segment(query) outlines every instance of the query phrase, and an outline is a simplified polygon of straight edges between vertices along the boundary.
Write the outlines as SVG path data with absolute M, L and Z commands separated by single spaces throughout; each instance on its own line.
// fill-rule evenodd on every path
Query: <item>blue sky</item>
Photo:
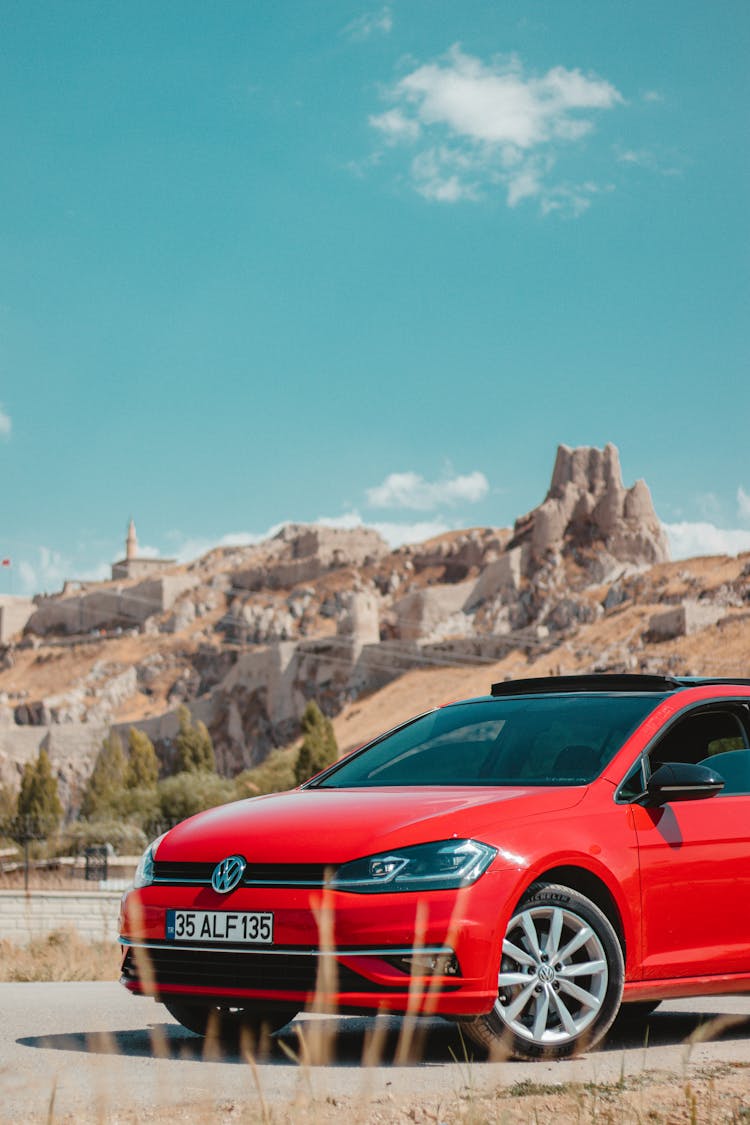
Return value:
M 63 578 L 99 574 L 121 552 L 127 520 L 134 515 L 142 545 L 181 558 L 227 538 L 250 538 L 285 520 L 360 520 L 384 527 L 394 542 L 448 527 L 507 524 L 544 498 L 557 444 L 618 444 L 626 485 L 644 476 L 678 554 L 750 549 L 748 140 L 750 10 L 744 2 L 560 0 L 396 0 L 388 4 L 254 0 L 117 2 L 0 0 L 0 475 L 0 557 L 11 557 L 15 592 L 55 589 Z

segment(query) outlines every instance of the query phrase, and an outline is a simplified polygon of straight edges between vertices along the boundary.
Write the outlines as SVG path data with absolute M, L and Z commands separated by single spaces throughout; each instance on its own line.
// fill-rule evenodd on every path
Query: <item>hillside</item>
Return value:
M 306 700 L 314 697 L 334 720 L 339 746 L 345 750 L 406 717 L 450 698 L 486 693 L 491 682 L 511 676 L 600 670 L 743 674 L 750 645 L 750 555 L 669 562 L 666 540 L 643 482 L 624 488 L 616 449 L 567 449 L 559 448 L 550 487 L 543 502 L 508 528 L 473 528 L 391 551 L 375 531 L 291 525 L 257 546 L 212 551 L 190 565 L 169 567 L 157 576 L 71 587 L 53 597 L 38 598 L 24 630 L 0 651 L 0 780 L 15 787 L 21 765 L 44 742 L 56 767 L 65 799 L 73 807 L 103 736 L 111 726 L 136 724 L 150 733 L 168 770 L 177 707 L 183 702 L 210 727 L 221 771 L 229 775 L 261 761 L 272 747 L 293 741 Z

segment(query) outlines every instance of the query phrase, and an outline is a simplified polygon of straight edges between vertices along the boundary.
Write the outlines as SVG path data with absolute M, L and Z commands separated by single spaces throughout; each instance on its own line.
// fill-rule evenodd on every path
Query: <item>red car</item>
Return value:
M 293 792 L 250 799 L 199 814 L 171 829 L 147 849 L 121 911 L 122 982 L 131 992 L 154 994 L 185 1027 L 204 1033 L 211 1013 L 226 1025 L 267 1023 L 276 1029 L 315 1000 L 316 1010 L 437 1013 L 460 1021 L 467 1034 L 484 1046 L 525 1058 L 568 1056 L 601 1040 L 623 1004 L 643 1015 L 665 998 L 750 990 L 750 681 L 623 675 L 518 680 L 493 685 L 492 695 L 439 708 L 405 723 L 350 755 Z

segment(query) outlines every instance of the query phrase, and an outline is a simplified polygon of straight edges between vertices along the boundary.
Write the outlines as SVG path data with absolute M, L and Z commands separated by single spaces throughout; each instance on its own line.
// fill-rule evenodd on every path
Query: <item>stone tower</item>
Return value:
M 137 538 L 134 521 L 131 517 L 129 523 L 126 540 L 126 560 L 131 561 L 137 558 L 138 547 Z
M 124 558 L 112 564 L 112 580 L 131 579 L 142 579 L 155 577 L 161 572 L 174 566 L 177 560 L 149 556 L 144 558 L 138 555 L 138 541 L 134 522 L 132 517 L 129 522 L 126 539 L 126 552 Z

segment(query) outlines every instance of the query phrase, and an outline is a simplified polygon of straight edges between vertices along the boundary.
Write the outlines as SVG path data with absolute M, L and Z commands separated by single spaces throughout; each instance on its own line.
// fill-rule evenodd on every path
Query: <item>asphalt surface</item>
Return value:
M 295 1098 L 349 1098 L 408 1093 L 425 1101 L 458 1095 L 467 1085 L 478 1091 L 529 1082 L 550 1084 L 612 1082 L 647 1071 L 672 1073 L 683 1080 L 690 1070 L 730 1063 L 750 1066 L 750 995 L 667 1002 L 644 1023 L 612 1031 L 604 1047 L 572 1061 L 535 1063 L 470 1061 L 455 1025 L 436 1019 L 417 1021 L 422 1034 L 414 1061 L 403 1061 L 403 1021 L 396 1019 L 301 1017 L 279 1034 L 254 1071 L 238 1050 L 227 1049 L 204 1056 L 204 1041 L 184 1030 L 153 1000 L 132 997 L 116 983 L 0 984 L 0 1122 L 12 1122 L 91 1117 L 103 1120 L 118 1112 L 150 1108 L 259 1102 L 259 1088 L 268 1107 L 292 1104 Z M 381 1059 L 379 1066 L 362 1063 L 368 1043 Z M 314 1056 L 328 1044 L 327 1062 Z M 382 1044 L 373 1044 L 373 1035 L 383 1032 Z

